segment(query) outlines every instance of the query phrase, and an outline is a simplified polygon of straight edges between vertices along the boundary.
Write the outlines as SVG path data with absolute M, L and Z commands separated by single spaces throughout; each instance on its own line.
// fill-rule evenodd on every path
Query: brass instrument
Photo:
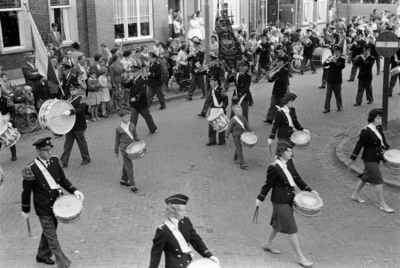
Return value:
M 312 42 L 308 37 L 307 35 L 307 37 L 303 37 L 301 40 L 301 42 L 304 46 L 309 47 L 311 46 Z
M 337 57 L 333 55 L 334 56 L 329 57 L 325 62 L 325 63 L 336 62 L 338 58 L 339 57 Z M 324 66 L 325 69 L 329 69 L 330 66 Z
M 268 72 L 267 77 L 268 80 L 272 80 L 272 79 L 284 66 L 288 64 L 288 62 L 285 63 L 281 65 L 279 65 L 276 63 L 274 67 Z

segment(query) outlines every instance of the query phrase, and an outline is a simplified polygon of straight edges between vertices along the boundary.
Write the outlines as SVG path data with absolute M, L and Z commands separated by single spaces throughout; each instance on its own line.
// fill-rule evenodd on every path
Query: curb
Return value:
M 348 163 L 347 165 L 348 157 L 345 156 L 343 152 L 343 147 L 346 142 L 353 137 L 359 135 L 357 134 L 352 136 L 351 136 L 344 139 L 337 145 L 335 150 L 337 158 L 338 158 L 343 165 L 347 168 L 348 168 Z M 383 179 L 384 183 L 385 184 L 392 187 L 399 188 L 400 188 L 400 182 L 395 181 L 387 179 Z M 350 168 L 351 172 L 357 175 L 358 175 L 364 172 L 361 169 L 354 165 L 351 165 Z

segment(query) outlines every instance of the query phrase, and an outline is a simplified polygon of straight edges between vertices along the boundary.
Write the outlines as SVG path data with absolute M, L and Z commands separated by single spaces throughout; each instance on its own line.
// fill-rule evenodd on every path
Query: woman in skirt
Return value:
M 256 200 L 256 205 L 257 207 L 263 202 L 272 187 L 271 201 L 273 206 L 273 211 L 270 224 L 271 225 L 263 250 L 276 254 L 280 254 L 279 250 L 272 247 L 272 242 L 278 232 L 288 234 L 290 242 L 297 255 L 297 262 L 304 267 L 309 267 L 313 265 L 312 261 L 307 260 L 300 248 L 297 233 L 297 226 L 293 214 L 293 210 L 292 206 L 295 195 L 294 187 L 297 186 L 302 190 L 312 192 L 317 195 L 319 194 L 310 188 L 301 178 L 297 172 L 291 159 L 292 155 L 292 149 L 295 144 L 290 140 L 279 140 L 276 152 L 276 161 L 268 167 L 266 184 L 262 187 L 261 191 Z
M 389 149 L 389 145 L 387 144 L 381 126 L 383 110 L 375 108 L 370 111 L 368 115 L 368 124 L 360 133 L 359 139 L 349 161 L 350 166 L 357 158 L 362 148 L 364 148 L 362 156 L 365 167 L 363 173 L 359 176 L 360 179 L 354 192 L 351 197 L 354 200 L 360 203 L 365 203 L 365 200 L 360 198 L 360 192 L 366 183 L 375 184 L 376 190 L 380 204 L 380 209 L 385 212 L 392 213 L 394 210 L 389 207 L 386 203 L 383 196 L 383 179 L 379 167 L 380 160 L 383 158 L 384 151 Z

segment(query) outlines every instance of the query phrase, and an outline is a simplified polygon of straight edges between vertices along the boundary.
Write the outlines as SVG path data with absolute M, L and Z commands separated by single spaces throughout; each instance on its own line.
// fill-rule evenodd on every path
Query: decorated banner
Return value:
M 242 54 L 240 44 L 235 36 L 232 26 L 233 20 L 233 16 L 228 16 L 228 4 L 223 1 L 218 1 L 215 27 L 215 31 L 217 32 L 219 43 L 219 54 L 218 56 L 220 60 L 224 60 L 229 67 L 233 68 L 237 68 L 237 60 L 242 60 Z M 221 3 L 221 9 L 219 8 Z M 217 13 L 220 11 L 220 14 Z

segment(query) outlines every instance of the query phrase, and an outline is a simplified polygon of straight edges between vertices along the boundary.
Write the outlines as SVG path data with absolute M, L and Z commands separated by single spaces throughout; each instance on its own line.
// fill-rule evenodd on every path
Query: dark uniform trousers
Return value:
M 356 65 L 355 64 L 355 60 L 352 60 L 352 66 L 350 76 L 350 80 L 354 81 L 353 80 L 355 79 L 357 72 L 357 71 L 359 67 Z
M 327 78 L 329 70 L 329 68 L 323 68 L 322 81 L 322 85 L 325 86 L 327 82 Z
M 393 89 L 395 86 L 398 79 L 400 84 L 400 74 L 396 74 L 398 75 L 391 76 L 390 81 L 390 82 L 388 90 L 388 95 L 391 96 L 392 96 L 393 92 Z
M 165 103 L 165 99 L 163 94 L 161 90 L 161 86 L 153 87 L 148 86 L 147 89 L 147 93 L 148 107 L 150 108 L 151 105 L 153 101 L 154 97 L 155 93 L 156 94 L 159 100 L 161 106 L 166 106 Z
M 315 68 L 314 62 L 312 58 L 312 55 L 304 55 L 303 53 L 303 60 L 302 60 L 300 69 L 303 73 L 305 71 L 307 62 L 308 62 L 309 59 L 310 62 L 311 70 L 314 71 L 316 71 L 316 66 Z
M 376 55 L 375 57 L 374 55 L 377 69 L 377 74 L 381 73 L 380 72 L 380 55 Z
M 140 113 L 145 120 L 148 127 L 150 131 L 155 131 L 153 130 L 157 127 L 156 126 L 153 119 L 151 114 L 150 113 L 149 108 L 144 108 L 140 109 L 132 107 L 131 108 L 131 115 L 130 122 L 134 124 L 136 127 L 138 120 L 138 116 Z
M 10 149 L 12 157 L 16 157 L 16 146 L 14 145 L 10 147 Z M 2 144 L 0 142 L 0 150 L 2 148 Z
M 358 90 L 356 98 L 356 103 L 361 105 L 363 96 L 365 89 L 366 93 L 367 101 L 373 101 L 372 85 L 372 81 L 371 80 L 365 81 L 359 79 L 358 86 Z
M 242 144 L 240 140 L 241 136 L 239 135 L 235 136 L 233 136 L 233 138 L 236 150 L 235 151 L 234 158 L 235 162 L 237 160 L 239 160 L 240 165 L 244 165 L 245 163 L 243 155 L 243 151 Z
M 280 106 L 282 107 L 283 105 L 282 100 L 283 100 L 283 96 L 279 96 L 271 95 L 271 98 L 270 107 L 267 114 L 266 118 L 267 120 L 273 122 L 275 118 L 278 110 L 277 111 L 276 105 Z
M 51 258 L 53 253 L 55 256 L 55 260 L 58 268 L 64 268 L 70 266 L 71 262 L 68 258 L 63 252 L 59 243 L 56 231 L 58 223 L 56 218 L 53 216 L 39 216 L 39 220 L 41 224 L 43 230 L 40 241 L 38 249 L 37 257 L 43 259 L 47 259 Z
M 192 97 L 197 85 L 201 88 L 203 96 L 207 95 L 206 94 L 205 87 L 204 75 L 202 73 L 201 75 L 195 74 L 192 71 L 192 77 L 190 86 L 188 90 L 188 97 L 190 98 Z
M 256 81 L 259 81 L 261 77 L 262 74 L 265 75 L 262 71 L 263 69 L 265 73 L 266 72 L 270 71 L 269 70 L 269 62 L 262 63 L 260 62 L 259 61 L 258 65 L 256 77 Z
M 327 110 L 330 110 L 330 106 L 332 95 L 332 90 L 333 92 L 336 100 L 337 108 L 340 109 L 342 108 L 342 103 L 341 88 L 341 84 L 332 84 L 328 82 L 327 83 L 327 88 L 326 99 L 324 108 Z
M 201 113 L 206 114 L 211 105 L 213 101 L 212 96 L 209 94 L 207 94 L 203 107 L 201 111 Z
M 125 150 L 121 150 L 121 154 L 123 159 L 123 165 L 122 170 L 121 181 L 125 182 L 129 182 L 130 186 L 135 186 L 134 176 L 134 172 L 132 160 L 128 157 L 128 155 Z
M 90 157 L 88 149 L 88 145 L 85 136 L 84 137 L 85 130 L 71 130 L 71 131 L 66 134 L 65 133 L 65 138 L 64 151 L 61 157 L 61 160 L 65 166 L 67 166 L 73 146 L 75 139 L 76 139 L 83 161 L 90 161 Z

